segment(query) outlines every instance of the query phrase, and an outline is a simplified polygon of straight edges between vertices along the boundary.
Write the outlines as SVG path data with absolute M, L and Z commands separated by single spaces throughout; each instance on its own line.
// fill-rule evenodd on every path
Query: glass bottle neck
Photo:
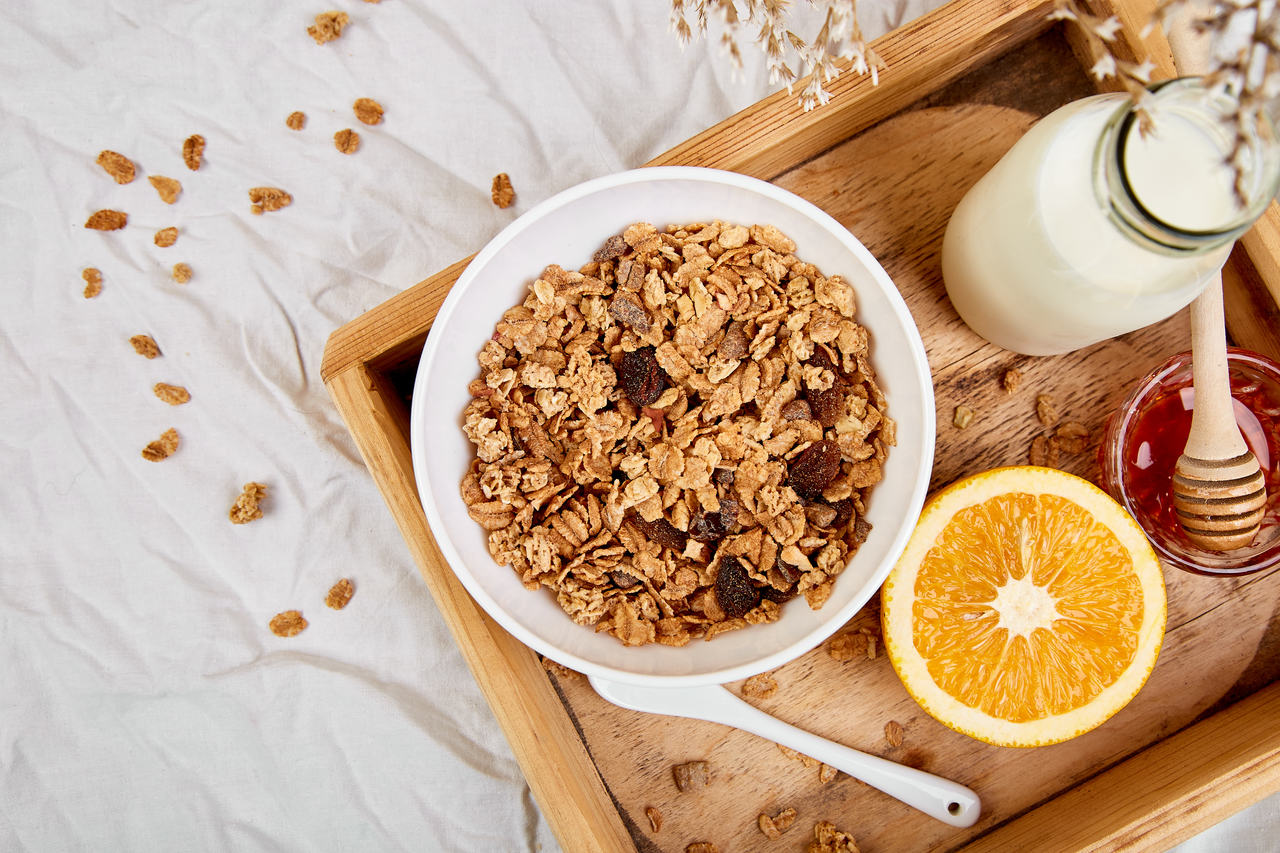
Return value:
M 1206 88 L 1198 78 L 1181 78 L 1153 85 L 1140 110 L 1127 100 L 1105 124 L 1095 152 L 1094 181 L 1098 199 L 1115 225 L 1129 238 L 1152 251 L 1168 255 L 1202 254 L 1229 243 L 1245 232 L 1267 207 L 1280 185 L 1280 147 L 1265 117 L 1254 128 L 1238 135 L 1237 102 L 1225 93 Z

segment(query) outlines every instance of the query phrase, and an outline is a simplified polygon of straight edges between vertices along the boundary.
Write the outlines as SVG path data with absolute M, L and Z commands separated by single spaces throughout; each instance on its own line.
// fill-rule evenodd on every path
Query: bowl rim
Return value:
M 894 446 L 897 453 L 914 453 L 919 463 L 904 517 L 913 521 L 900 525 L 883 558 L 857 594 L 798 640 L 741 663 L 696 673 L 671 675 L 635 672 L 587 660 L 550 643 L 515 619 L 489 595 L 454 545 L 430 489 L 424 453 L 415 451 L 421 446 L 426 394 L 421 392 L 438 354 L 442 337 L 428 334 L 415 376 L 410 422 L 411 459 L 417 493 L 437 547 L 450 570 L 485 613 L 522 643 L 547 658 L 586 675 L 627 683 L 669 687 L 727 683 L 779 667 L 812 649 L 840 629 L 878 591 L 905 548 L 926 499 L 932 471 L 936 436 L 936 407 L 931 369 L 918 326 L 896 285 L 870 251 L 843 225 L 816 205 L 770 182 L 727 170 L 687 166 L 653 166 L 623 171 L 584 181 L 549 197 L 509 223 L 476 254 L 453 284 L 431 325 L 448 325 L 470 287 L 494 257 L 526 229 L 550 213 L 581 198 L 626 184 L 661 181 L 692 181 L 722 184 L 759 194 L 799 212 L 835 238 L 877 283 L 904 336 L 914 379 L 921 395 L 920 447 Z

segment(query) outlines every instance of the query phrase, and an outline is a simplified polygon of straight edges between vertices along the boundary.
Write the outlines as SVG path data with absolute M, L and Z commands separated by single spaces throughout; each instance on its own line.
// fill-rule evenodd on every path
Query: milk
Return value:
M 1101 95 L 1068 104 L 1038 122 L 962 200 L 948 224 L 942 251 L 942 272 L 951 301 L 967 324 L 982 337 L 1005 348 L 1030 355 L 1049 355 L 1073 350 L 1163 320 L 1189 303 L 1211 280 L 1230 254 L 1231 239 L 1213 249 L 1175 253 L 1126 233 L 1115 220 L 1095 163 L 1107 124 L 1126 101 L 1119 95 Z M 1128 135 L 1123 152 L 1124 171 L 1136 198 L 1149 214 L 1171 230 L 1217 232 L 1242 217 L 1233 189 L 1233 172 L 1223 164 L 1225 150 L 1217 120 L 1173 110 L 1155 114 L 1158 135 L 1143 139 L 1136 130 Z

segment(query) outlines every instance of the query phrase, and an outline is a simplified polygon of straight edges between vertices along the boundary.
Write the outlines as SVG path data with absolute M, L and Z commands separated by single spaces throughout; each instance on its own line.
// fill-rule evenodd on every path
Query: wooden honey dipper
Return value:
M 1228 367 L 1221 277 L 1220 272 L 1193 302 L 1190 311 L 1192 342 L 1194 405 L 1188 441 L 1174 468 L 1173 496 L 1176 515 L 1187 537 L 1200 548 L 1217 552 L 1246 547 L 1257 534 L 1266 509 L 1265 479 L 1258 461 L 1245 443 L 1235 419 Z M 1204 3 L 1193 3 L 1179 11 L 1169 27 L 1169 41 L 1175 65 L 1181 74 L 1203 74 L 1208 70 L 1210 45 L 1206 36 L 1196 32 L 1192 22 Z
M 1193 387 L 1195 393 L 1191 427 L 1186 446 L 1175 466 L 1173 480 L 1174 507 L 1179 521 L 1188 538 L 1199 547 L 1211 551 L 1228 551 L 1247 546 L 1258 532 L 1266 504 L 1265 479 L 1255 455 L 1249 450 L 1236 423 L 1228 369 L 1220 274 L 1191 305 Z

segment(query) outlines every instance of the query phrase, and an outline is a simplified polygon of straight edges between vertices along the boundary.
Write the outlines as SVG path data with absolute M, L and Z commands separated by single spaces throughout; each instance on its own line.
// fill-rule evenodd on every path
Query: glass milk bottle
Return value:
M 1268 206 L 1280 180 L 1280 152 L 1269 124 L 1240 148 L 1238 174 L 1227 162 L 1236 140 L 1235 101 L 1192 77 L 1153 85 L 1144 105 L 1153 125 L 1147 133 L 1140 130 L 1140 117 L 1125 94 L 1104 94 L 1069 103 L 1041 120 L 966 194 L 949 220 L 942 251 L 942 270 L 949 297 L 964 321 L 982 337 L 1004 348 L 1030 355 L 1049 355 L 1071 351 L 1162 320 L 1190 303 L 1221 269 L 1234 242 Z

